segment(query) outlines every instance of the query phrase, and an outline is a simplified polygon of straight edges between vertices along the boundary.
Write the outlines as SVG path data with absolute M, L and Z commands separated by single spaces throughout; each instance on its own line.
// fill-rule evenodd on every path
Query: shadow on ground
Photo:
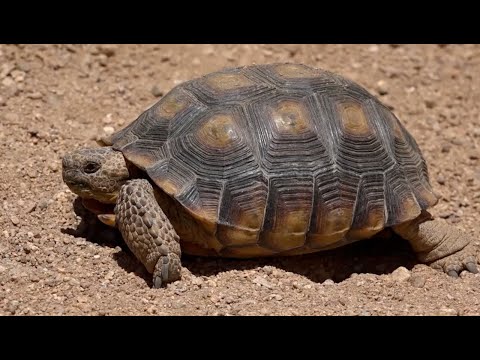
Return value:
M 390 232 L 389 236 L 366 240 L 344 246 L 339 248 L 311 254 L 287 257 L 274 257 L 251 259 L 234 259 L 190 256 L 182 254 L 182 264 L 195 276 L 210 276 L 227 271 L 255 269 L 270 266 L 301 275 L 315 282 L 321 283 L 330 278 L 335 282 L 341 282 L 354 273 L 388 274 L 400 266 L 411 269 L 417 262 L 413 252 L 408 242 Z M 118 230 L 112 228 L 102 223 L 91 213 L 84 208 L 79 197 L 74 201 L 74 211 L 82 219 L 77 228 L 62 229 L 62 232 L 76 237 L 80 237 L 102 246 L 114 247 L 119 246 L 123 250 L 113 255 L 119 266 L 128 272 L 132 272 L 146 281 L 151 287 L 151 276 L 131 252 L 123 241 Z

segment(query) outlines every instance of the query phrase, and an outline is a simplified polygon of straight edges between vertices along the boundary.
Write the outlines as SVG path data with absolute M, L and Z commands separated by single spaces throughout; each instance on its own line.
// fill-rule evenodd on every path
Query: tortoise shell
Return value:
M 217 255 L 239 257 L 308 253 L 371 237 L 385 228 L 416 218 L 422 210 L 434 205 L 438 201 L 429 183 L 427 166 L 416 142 L 390 110 L 362 87 L 336 74 L 302 65 L 286 63 L 225 69 L 178 85 L 127 127 L 113 135 L 106 143 L 124 154 L 127 160 L 145 172 L 156 185 L 171 199 L 168 207 L 177 208 L 168 214 L 182 239 L 188 252 L 203 255 L 210 249 Z

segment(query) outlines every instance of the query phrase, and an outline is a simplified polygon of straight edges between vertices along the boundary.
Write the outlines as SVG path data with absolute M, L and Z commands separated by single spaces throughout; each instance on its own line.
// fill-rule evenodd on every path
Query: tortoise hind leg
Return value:
M 132 252 L 144 265 L 149 273 L 153 273 L 153 287 L 158 288 L 163 284 L 180 279 L 181 263 L 180 257 L 181 253 L 179 238 L 170 222 L 156 201 L 152 185 L 145 179 L 135 179 L 128 182 L 121 188 L 115 209 L 116 222 L 124 240 Z
M 393 230 L 402 237 L 409 241 L 419 260 L 424 263 L 428 263 L 431 267 L 442 270 L 451 276 L 457 277 L 460 272 L 465 269 L 473 273 L 478 273 L 477 260 L 473 244 L 473 239 L 468 235 L 456 228 L 439 219 L 432 219 L 431 215 L 424 210 L 421 215 L 415 219 L 405 223 L 393 227 Z

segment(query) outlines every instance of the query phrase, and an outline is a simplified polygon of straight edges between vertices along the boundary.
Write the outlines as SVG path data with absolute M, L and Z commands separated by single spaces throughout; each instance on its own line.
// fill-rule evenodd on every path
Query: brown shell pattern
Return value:
M 415 141 L 391 111 L 359 85 L 332 73 L 298 64 L 271 64 L 228 69 L 186 82 L 176 87 L 129 126 L 113 135 L 110 141 L 114 148 L 122 151 L 127 159 L 146 172 L 159 187 L 177 201 L 210 236 L 202 245 L 224 256 L 245 257 L 279 254 L 300 254 L 338 246 L 370 237 L 385 228 L 417 217 L 422 210 L 434 205 L 438 201 L 429 183 L 427 166 Z M 193 242 L 197 240 L 187 238 L 182 241 Z

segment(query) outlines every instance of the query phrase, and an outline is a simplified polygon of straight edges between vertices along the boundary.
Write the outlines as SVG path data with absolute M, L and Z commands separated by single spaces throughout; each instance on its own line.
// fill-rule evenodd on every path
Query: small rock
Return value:
M 11 72 L 11 76 L 14 80 L 16 82 L 23 82 L 25 79 L 26 73 L 22 71 L 18 70 L 15 70 Z
M 335 285 L 335 282 L 331 279 L 326 279 L 322 284 L 322 285 L 329 286 Z
M 57 162 L 49 162 L 48 165 L 47 165 L 49 169 L 53 172 L 57 172 L 59 168 L 59 166 Z
M 446 210 L 441 212 L 437 215 L 441 218 L 445 219 L 449 218 L 454 215 L 454 212 L 450 210 Z
M 156 97 L 160 97 L 164 95 L 164 93 L 158 85 L 154 85 L 151 90 L 152 95 Z
M 104 44 L 106 45 L 102 45 L 98 46 L 98 51 L 102 54 L 106 55 L 107 57 L 111 57 L 115 55 L 117 48 L 117 46 L 113 44 Z
M 441 148 L 441 152 L 444 153 L 448 153 L 451 149 L 451 145 L 447 144 L 443 144 Z
M 49 203 L 48 200 L 44 199 L 43 199 L 38 202 L 38 206 L 40 210 L 44 210 L 48 207 Z
M 16 64 L 16 68 L 21 71 L 25 73 L 28 73 L 31 69 L 31 67 L 28 62 L 22 60 L 18 60 Z
M 5 267 L 1 265 L 0 266 L 0 273 L 1 273 L 6 271 L 6 267 Z
M 258 285 L 263 286 L 269 289 L 273 289 L 275 285 L 271 284 L 268 280 L 262 277 L 258 276 L 252 281 L 252 282 Z
M 192 282 L 192 284 L 197 286 L 202 287 L 204 283 L 204 280 L 200 277 L 195 277 L 191 280 Z
M 31 178 L 36 178 L 37 176 L 36 170 L 32 168 L 28 168 L 30 169 L 27 169 L 26 174 Z
M 381 80 L 376 83 L 376 89 L 380 96 L 381 95 L 387 95 L 388 93 L 387 83 L 383 80 Z
M 0 96 L 0 106 L 4 106 L 6 105 L 6 101 L 4 97 Z
M 21 222 L 20 221 L 17 216 L 14 215 L 10 217 L 11 222 L 15 225 L 17 225 Z
M 368 51 L 374 53 L 376 53 L 380 50 L 379 49 L 378 45 L 374 45 L 376 44 L 369 46 Z
M 41 92 L 37 91 L 34 92 L 30 94 L 27 94 L 27 97 L 34 100 L 38 100 L 42 98 L 43 96 L 43 94 Z
M 5 114 L 4 113 L 3 117 L 6 123 L 9 124 L 18 124 L 18 123 L 20 119 L 19 115 L 15 113 L 10 112 Z
M 113 115 L 112 113 L 108 113 L 102 120 L 103 123 L 105 124 L 109 124 L 111 123 L 113 119 L 112 120 Z
M 2 85 L 5 87 L 10 87 L 16 85 L 15 81 L 10 77 L 5 77 L 2 81 Z
M 273 299 L 277 301 L 280 301 L 284 298 L 281 295 L 277 294 L 272 294 L 268 297 L 272 300 Z
M 418 288 L 422 288 L 425 285 L 426 281 L 425 277 L 422 275 L 418 274 L 414 274 L 410 277 L 409 281 L 411 285 Z
M 479 158 L 479 154 L 477 153 L 470 153 L 469 155 L 469 159 L 474 160 L 478 160 Z
M 162 62 L 166 62 L 170 61 L 171 57 L 172 56 L 168 54 L 164 54 L 160 57 L 160 61 Z
M 463 144 L 463 141 L 457 138 L 455 138 L 451 140 L 451 143 L 455 145 L 460 146 Z
M 399 267 L 391 273 L 390 277 L 391 275 L 392 280 L 402 282 L 400 281 L 404 281 L 410 278 L 411 276 L 410 271 L 404 267 L 402 266 L 400 267 Z
M 180 309 L 186 307 L 186 303 L 184 301 L 180 301 L 181 300 L 177 301 L 173 301 L 172 304 L 172 308 L 175 309 Z
M 103 129 L 103 130 L 106 135 L 110 135 L 114 133 L 115 131 L 113 127 L 111 126 L 105 126 Z
M 458 315 L 458 311 L 456 309 L 446 308 L 440 308 L 442 309 L 438 310 L 437 315 L 442 316 L 456 316 Z
M 444 185 L 446 181 L 445 177 L 442 175 L 438 175 L 436 179 L 437 183 L 441 185 Z
M 108 272 L 105 277 L 105 280 L 112 280 L 114 277 L 114 273 L 115 275 L 114 271 L 108 271 Z
M 3 63 L 1 67 L 0 68 L 0 79 L 3 79 L 9 75 L 12 70 L 14 70 L 15 66 L 14 64 L 10 63 Z

